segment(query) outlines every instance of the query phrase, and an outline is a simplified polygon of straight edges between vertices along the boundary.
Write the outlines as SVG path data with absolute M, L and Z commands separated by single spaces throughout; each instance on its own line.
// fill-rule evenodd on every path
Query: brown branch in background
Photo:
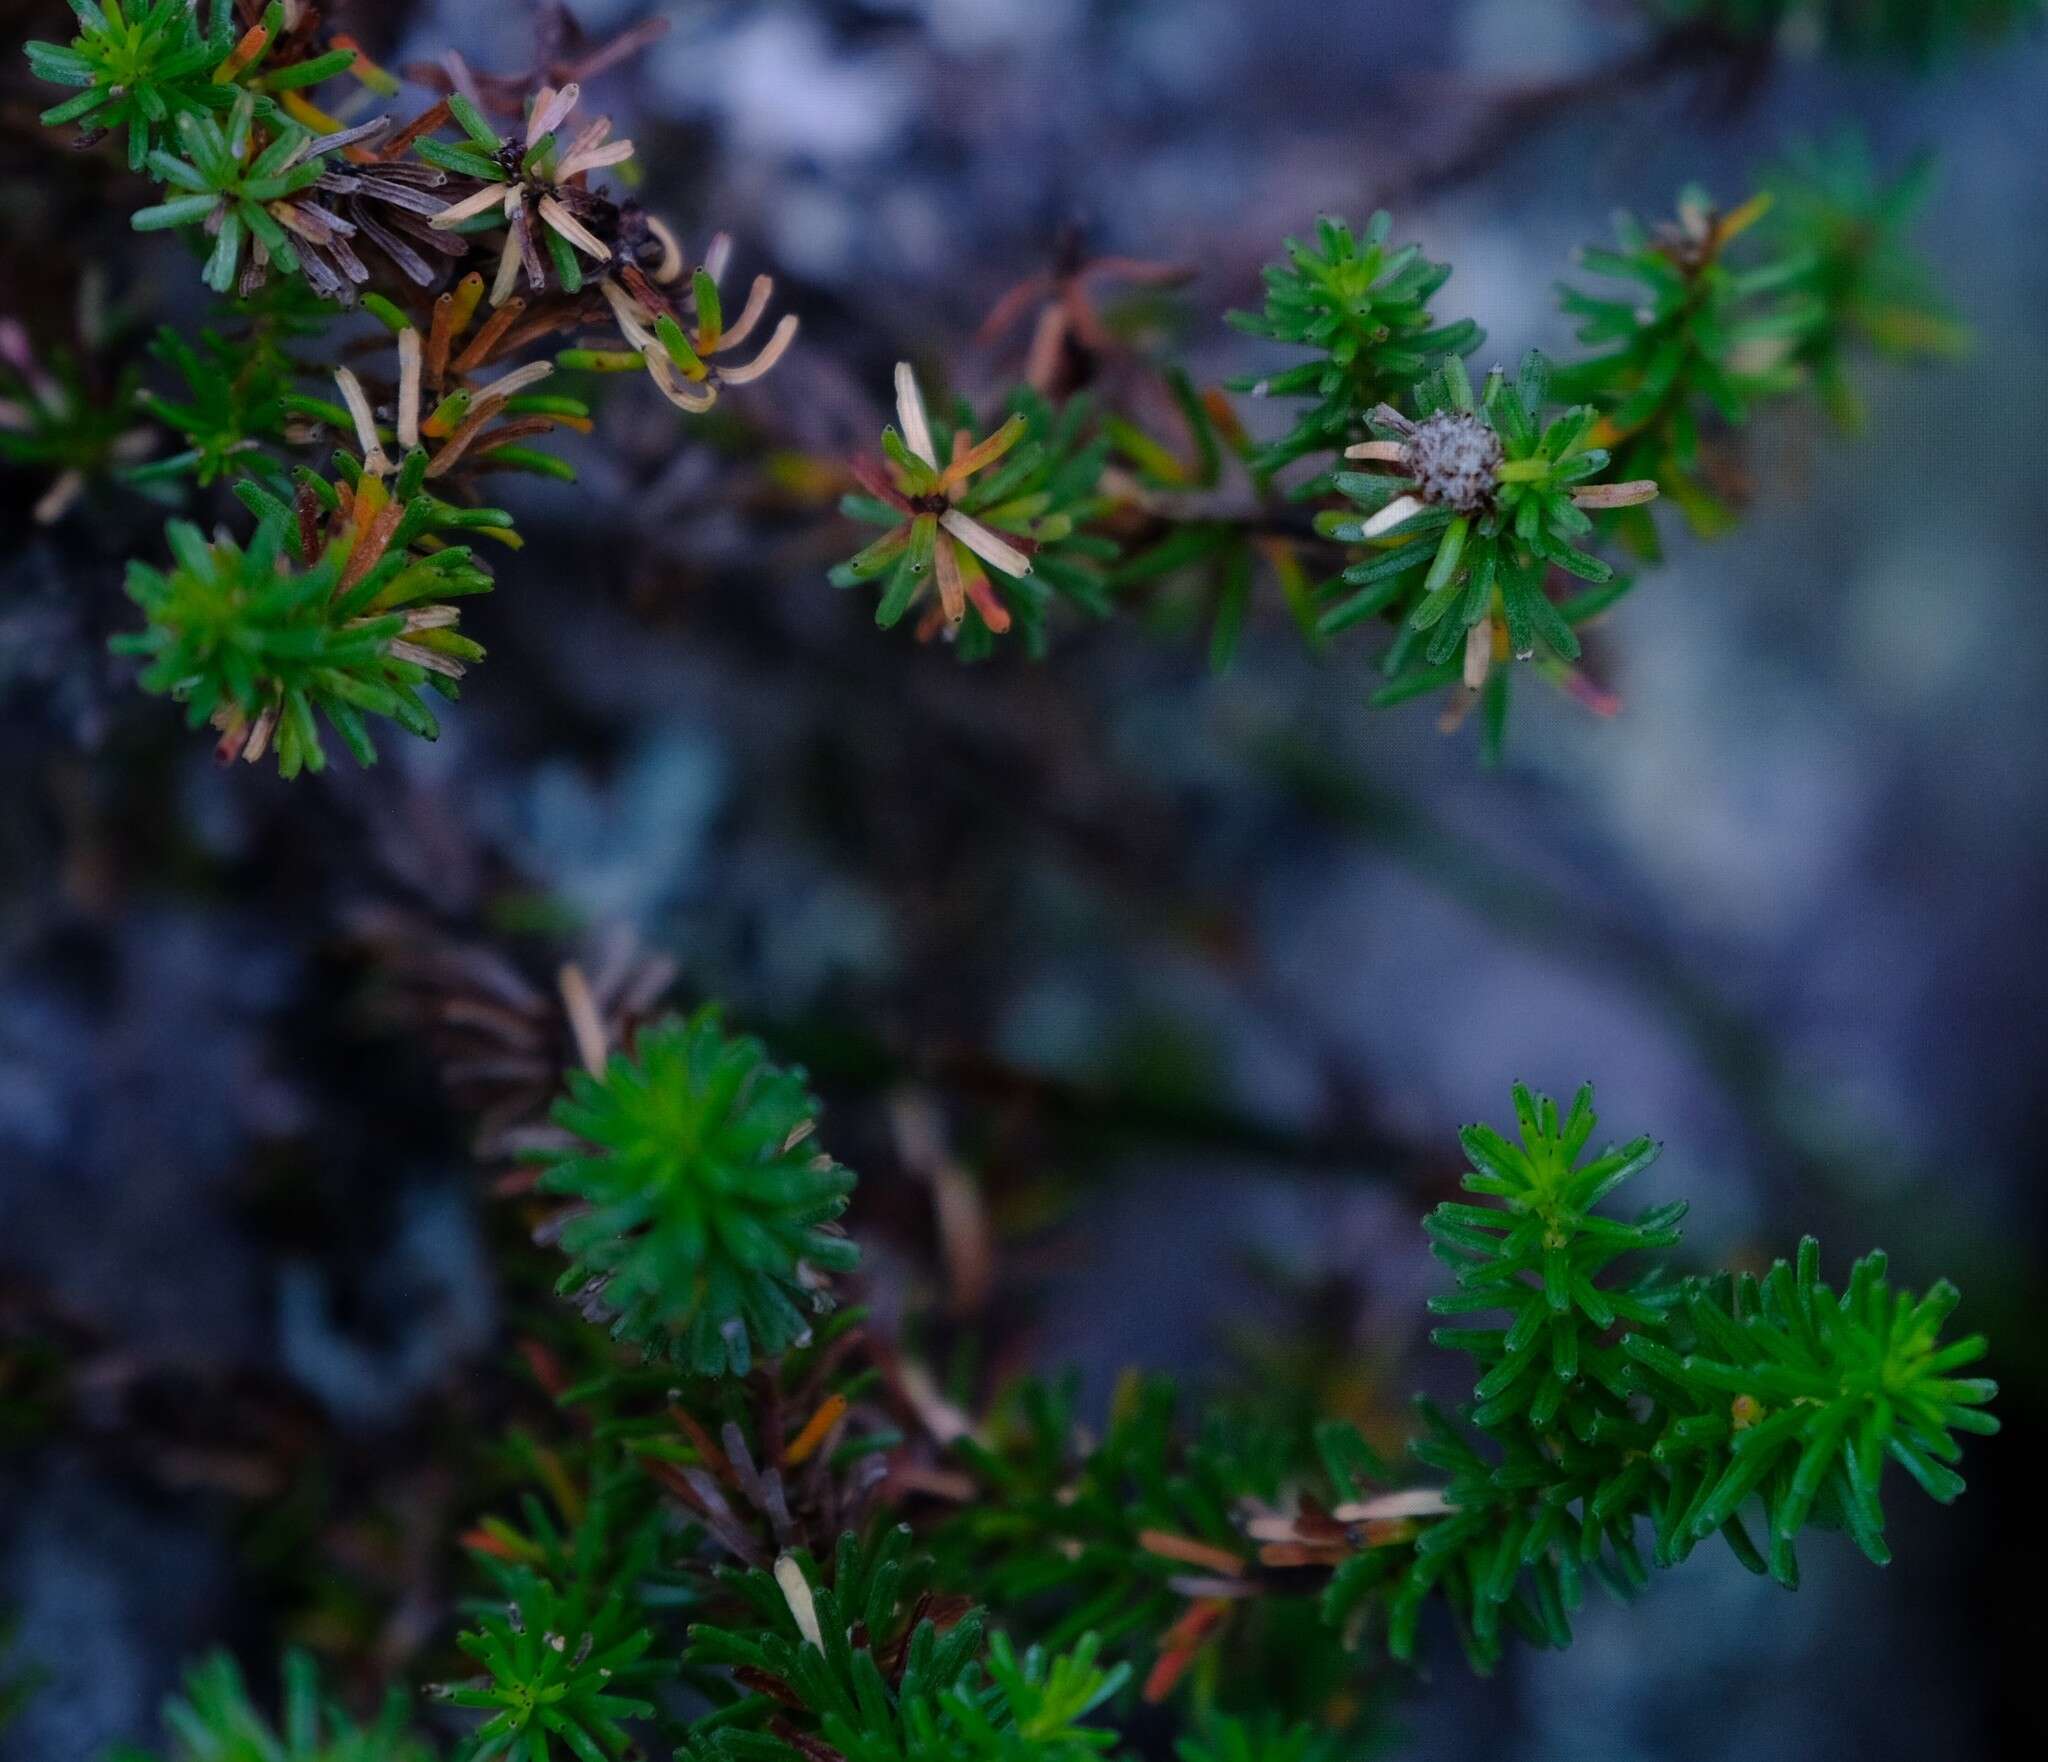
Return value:
M 474 1154 L 486 1162 L 513 1156 L 542 1129 L 565 1070 L 578 1065 L 594 1070 L 658 1009 L 677 972 L 672 960 L 641 952 L 628 937 L 611 938 L 588 973 L 574 964 L 564 967 L 556 987 L 537 983 L 489 945 L 447 937 L 421 920 L 390 908 L 366 907 L 349 914 L 346 934 L 377 962 L 378 980 L 370 1006 L 377 1021 L 419 1037 L 430 1052 L 452 1101 L 475 1120 Z
M 929 1183 L 946 1281 L 948 1311 L 956 1317 L 971 1316 L 984 1307 L 995 1285 L 995 1252 L 985 1203 L 974 1177 L 951 1155 L 937 1099 L 922 1091 L 906 1090 L 894 1096 L 889 1112 L 899 1158 L 904 1170 Z
M 1699 101 L 1706 110 L 1723 114 L 1744 105 L 1760 89 L 1772 66 L 1774 50 L 1769 40 L 1748 41 L 1715 26 L 1694 24 L 1669 29 L 1616 58 L 1580 72 L 1499 88 L 1485 96 L 1482 108 L 1446 152 L 1421 156 L 1381 181 L 1364 205 L 1368 210 L 1404 206 L 1463 185 L 1492 168 L 1513 149 L 1580 112 L 1639 97 L 1674 80 L 1692 77 L 1701 81 Z
M 1012 285 L 990 308 L 973 340 L 989 349 L 1028 315 L 1034 315 L 1023 370 L 1024 381 L 1048 400 L 1062 400 L 1092 381 L 1103 358 L 1118 351 L 1120 343 L 1103 318 L 1097 300 L 1097 289 L 1109 282 L 1156 289 L 1181 286 L 1195 277 L 1194 266 L 1119 257 L 1090 257 L 1085 254 L 1080 227 L 1070 224 L 1058 234 L 1051 268 Z
M 318 1406 L 284 1380 L 247 1367 L 196 1363 L 145 1344 L 127 1344 L 41 1287 L 12 1277 L 0 1279 L 0 1411 L 7 1419 L 9 1443 L 26 1443 L 45 1427 L 109 1453 L 121 1467 L 168 1491 L 216 1493 L 243 1500 L 279 1498 L 303 1464 L 334 1444 Z
M 583 83 L 611 70 L 667 34 L 669 17 L 658 13 L 596 44 L 564 5 L 552 2 L 542 8 L 535 27 L 535 60 L 523 74 L 481 73 L 452 53 L 439 62 L 415 62 L 404 68 L 407 77 L 442 93 L 462 92 L 487 113 L 514 120 L 522 117 L 526 99 L 538 87 Z

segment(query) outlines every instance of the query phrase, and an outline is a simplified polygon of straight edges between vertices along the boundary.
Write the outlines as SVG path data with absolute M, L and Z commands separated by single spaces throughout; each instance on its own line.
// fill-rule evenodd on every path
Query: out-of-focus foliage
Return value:
M 1912 249 L 1907 235 L 1933 194 L 1937 174 L 1931 155 L 1917 155 L 1889 179 L 1877 169 L 1862 138 L 1849 132 L 1825 143 L 1795 142 L 1762 179 L 1774 202 L 1761 229 L 1782 256 L 1805 265 L 1793 285 L 1816 303 L 1824 318 L 1803 338 L 1799 351 L 1831 413 L 1846 430 L 1862 429 L 1863 407 L 1848 374 L 1855 346 L 1898 360 L 1957 360 L 1969 352 L 1971 337 L 1938 289 L 1933 268 Z
M 278 455 L 286 437 L 285 395 L 297 369 L 269 334 L 261 332 L 233 340 L 209 329 L 201 332 L 196 346 L 165 326 L 151 345 L 151 355 L 182 382 L 182 392 L 169 397 L 150 389 L 139 393 L 139 407 L 176 437 L 177 450 L 125 473 L 132 484 L 187 476 L 201 488 L 223 478 L 246 474 L 278 490 L 290 481 Z
M 132 472 L 154 439 L 135 416 L 139 366 L 116 358 L 110 326 L 95 294 L 81 296 L 77 346 L 39 349 L 18 320 L 0 318 L 0 463 L 48 477 L 34 513 L 39 523 L 51 524 L 75 506 L 90 488 Z
M 171 1745 L 163 1762 L 429 1762 L 431 1752 L 406 1730 L 408 1711 L 404 1697 L 394 1690 L 387 1698 L 379 1718 L 371 1725 L 360 1725 L 322 1695 L 315 1665 L 305 1652 L 287 1651 L 282 1664 L 283 1705 L 275 1723 L 252 1703 L 238 1665 L 225 1651 L 210 1654 L 187 1672 L 183 1693 L 166 1703 L 162 1719 Z M 153 1762 L 139 1752 L 120 1752 L 113 1762 Z
M 2020 28 L 2037 24 L 2043 16 L 2042 0 L 1644 0 L 1653 17 L 1669 25 L 1709 26 L 1740 40 L 1787 39 L 1859 54 L 1886 54 L 1921 63 L 1968 46 L 1990 44 Z
M 11 1654 L 18 1627 L 13 1617 L 0 1617 L 0 1733 L 4 1733 L 42 1684 L 43 1677 L 36 1668 L 20 1666 Z
M 1652 478 L 1702 535 L 1725 531 L 1736 516 L 1733 505 L 1710 481 L 1702 440 L 1708 423 L 1741 427 L 1758 399 L 1790 393 L 1802 382 L 1798 355 L 1827 317 L 1822 305 L 1802 283 L 1811 271 L 1802 255 L 1764 249 L 1745 257 L 1734 248 L 1767 212 L 1770 198 L 1759 195 L 1725 214 L 1696 186 L 1681 193 L 1675 220 L 1651 230 L 1627 215 L 1617 219 L 1618 249 L 1584 248 L 1577 258 L 1582 269 L 1626 286 L 1614 292 L 1560 288 L 1560 301 L 1592 356 L 1560 366 L 1554 380 L 1559 396 L 1594 405 L 1602 417 L 1591 438 L 1612 452 L 1621 476 Z M 1655 527 L 1647 512 L 1630 508 L 1613 519 L 1623 539 L 1648 557 L 1659 554 Z
M 1055 1647 L 1091 1633 L 1122 1657 L 1135 1647 L 1153 1650 L 1188 1601 L 1172 1584 L 1205 1554 L 1220 1563 L 1243 1547 L 1233 1513 L 1241 1500 L 1276 1498 L 1291 1466 L 1285 1437 L 1214 1413 L 1189 1437 L 1176 1425 L 1176 1394 L 1167 1378 L 1129 1379 L 1120 1389 L 1103 1434 L 1091 1444 L 1080 1417 L 1078 1380 L 1021 1383 L 995 1415 L 986 1440 L 965 1436 L 954 1446 L 976 1479 L 980 1496 L 935 1528 L 932 1539 L 943 1584 L 975 1590 L 1005 1612 L 1047 1612 L 1034 1631 Z
M 1346 1751 L 1345 1743 L 1338 1733 L 1304 1723 L 1290 1725 L 1272 1716 L 1241 1718 L 1212 1712 L 1188 1735 L 1177 1741 L 1175 1752 L 1181 1762 L 1335 1762 Z

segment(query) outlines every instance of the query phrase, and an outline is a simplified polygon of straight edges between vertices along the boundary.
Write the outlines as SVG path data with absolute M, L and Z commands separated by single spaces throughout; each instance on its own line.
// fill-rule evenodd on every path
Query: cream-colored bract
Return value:
M 1028 576 L 1032 567 L 1030 558 L 980 522 L 956 509 L 949 509 L 939 517 L 941 526 L 985 561 L 1013 576 Z
M 897 413 L 905 442 L 913 454 L 935 470 L 939 468 L 924 402 L 911 365 L 905 361 L 896 365 L 894 378 Z
M 598 284 L 625 341 L 642 359 L 652 380 L 671 404 L 695 414 L 712 408 L 723 386 L 752 383 L 771 371 L 791 346 L 799 329 L 798 316 L 786 313 L 752 361 L 728 365 L 718 358 L 747 341 L 762 320 L 773 294 L 773 278 L 757 275 L 737 321 L 729 327 L 708 327 L 700 321 L 694 336 L 687 337 L 696 367 L 674 358 L 655 330 L 659 315 L 609 273 Z M 715 286 L 730 254 L 729 240 L 718 234 L 707 250 L 705 272 Z M 673 259 L 680 280 L 681 248 L 667 227 L 651 228 L 664 248 L 664 264 Z
M 792 1555 L 785 1554 L 778 1557 L 773 1566 L 773 1576 L 806 1643 L 823 1652 L 823 1638 L 816 1611 L 814 1595 L 799 1563 Z

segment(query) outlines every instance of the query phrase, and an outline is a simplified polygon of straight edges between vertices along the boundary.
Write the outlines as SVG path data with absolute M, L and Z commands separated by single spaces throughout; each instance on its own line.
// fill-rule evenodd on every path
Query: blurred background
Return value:
M 1604 78 L 1642 37 L 1631 8 L 1563 1 L 707 0 L 595 84 L 689 247 L 729 230 L 741 273 L 772 269 L 805 334 L 784 368 L 697 428 L 633 381 L 573 452 L 583 483 L 519 493 L 527 545 L 467 621 L 491 652 L 435 746 L 389 739 L 379 767 L 298 781 L 228 770 L 106 655 L 125 557 L 155 554 L 162 511 L 108 488 L 45 528 L 32 474 L 0 472 L 0 1609 L 18 1623 L 0 1677 L 41 1679 L 0 1744 L 6 1762 L 66 1762 L 147 1737 L 182 1661 L 223 1640 L 267 1683 L 277 1640 L 303 1638 L 361 1681 L 423 1671 L 460 1583 L 454 1535 L 501 1486 L 465 1442 L 517 1406 L 500 1272 L 510 1247 L 422 1022 L 466 984 L 505 1008 L 543 1010 L 558 960 L 673 962 L 675 999 L 715 998 L 815 1077 L 882 1290 L 928 1296 L 945 1258 L 931 1139 L 980 1196 L 998 1258 L 974 1300 L 1016 1361 L 1079 1362 L 1097 1402 L 1132 1362 L 1395 1424 L 1408 1389 L 1435 1380 L 1420 1302 L 1438 1282 L 1416 1219 L 1456 1181 L 1458 1124 L 1506 1115 L 1508 1083 L 1597 1084 L 1605 1130 L 1666 1140 L 1642 1200 L 1690 1196 L 1689 1257 L 1756 1264 L 1816 1231 L 1831 1269 L 1880 1244 L 1909 1284 L 1951 1274 L 1992 1345 L 2006 1436 L 1974 1451 L 1956 1510 L 1903 1502 L 1889 1570 L 1819 1536 L 1792 1597 L 1708 1549 L 1631 1610 L 1589 1606 L 1577 1645 L 1474 1681 L 1446 1646 L 1376 1752 L 1410 1758 L 2006 1757 L 2041 1753 L 2037 1514 L 2044 1387 L 2039 1134 L 2048 1131 L 2048 774 L 2044 397 L 2048 397 L 2048 43 L 2023 38 L 1922 71 L 1808 55 Z M 1287 232 L 1392 201 L 1397 231 L 1456 267 L 1436 309 L 1487 327 L 1479 364 L 1573 347 L 1552 286 L 1620 206 L 1655 217 L 1695 178 L 1732 201 L 1787 141 L 1852 124 L 1888 166 L 1932 146 L 1946 173 L 1920 238 L 1978 346 L 1957 366 L 1858 369 L 1869 428 L 1848 440 L 1800 404 L 1751 431 L 1740 527 L 1712 545 L 1682 538 L 1601 629 L 1598 669 L 1626 706 L 1612 719 L 1525 689 L 1499 769 L 1422 707 L 1369 715 L 1359 652 L 1311 657 L 1269 604 L 1220 679 L 1186 607 L 1057 632 L 1052 659 L 962 667 L 823 580 L 853 543 L 804 464 L 872 446 L 896 357 L 973 394 L 1015 377 L 1018 348 L 973 342 L 982 314 L 1077 225 L 1094 251 L 1193 265 L 1193 282 L 1137 316 L 1206 382 L 1288 358 L 1223 327 Z M 0 314 L 61 338 L 87 272 L 138 313 L 195 322 L 194 280 L 175 243 L 134 241 L 114 159 L 66 153 L 11 48 L 0 85 Z M 456 47 L 477 68 L 529 66 L 539 15 L 527 6 L 369 0 L 328 10 L 394 67 Z M 62 5 L 5 0 L 0 39 L 66 35 Z M 596 40 L 650 16 L 642 5 L 586 0 L 575 12 Z

